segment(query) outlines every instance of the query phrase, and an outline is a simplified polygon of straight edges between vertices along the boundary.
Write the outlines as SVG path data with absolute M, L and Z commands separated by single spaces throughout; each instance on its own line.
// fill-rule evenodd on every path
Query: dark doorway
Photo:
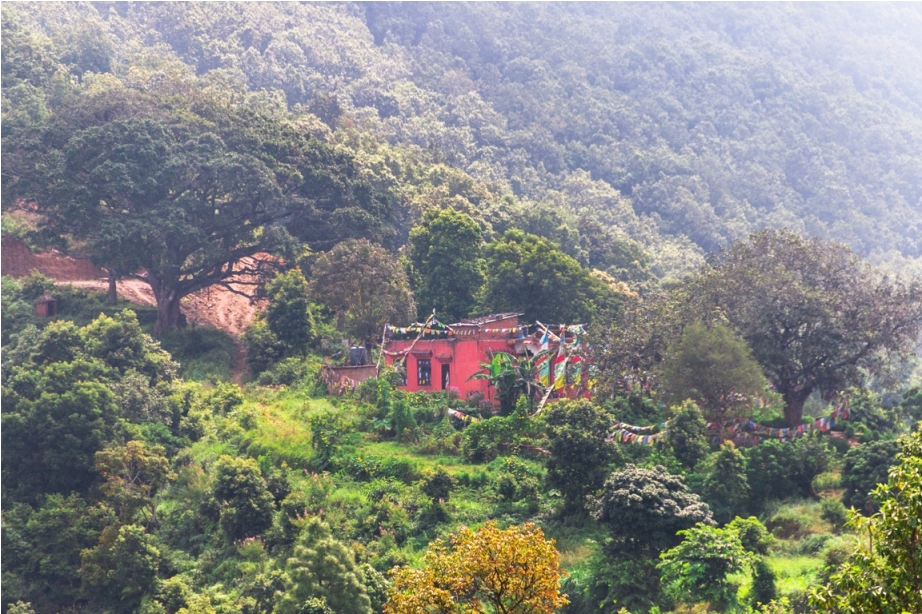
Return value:
M 441 389 L 445 390 L 449 387 L 450 383 L 450 364 L 441 364 Z

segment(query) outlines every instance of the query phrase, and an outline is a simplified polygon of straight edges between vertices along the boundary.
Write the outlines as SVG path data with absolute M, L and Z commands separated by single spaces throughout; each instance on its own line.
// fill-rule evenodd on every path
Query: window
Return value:
M 431 386 L 431 360 L 427 359 L 417 359 L 417 382 L 419 386 Z

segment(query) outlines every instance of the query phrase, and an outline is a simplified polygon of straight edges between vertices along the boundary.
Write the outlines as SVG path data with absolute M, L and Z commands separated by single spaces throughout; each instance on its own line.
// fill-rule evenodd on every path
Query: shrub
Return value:
M 285 352 L 285 346 L 275 335 L 263 320 L 257 318 L 247 329 L 243 334 L 241 339 L 246 351 L 246 361 L 253 374 L 257 375 L 269 369 L 283 357 Z
M 748 503 L 750 490 L 746 474 L 746 468 L 745 459 L 733 443 L 728 441 L 723 444 L 719 452 L 709 462 L 709 469 L 705 478 L 702 491 L 703 496 L 712 510 L 716 521 L 720 523 L 725 523 L 744 510 Z
M 687 400 L 677 409 L 676 414 L 669 429 L 668 442 L 676 459 L 684 465 L 686 469 L 693 469 L 697 463 L 708 455 L 707 432 L 706 424 L 700 410 L 693 401 Z
M 551 456 L 547 463 L 547 482 L 550 487 L 560 491 L 568 508 L 572 510 L 584 509 L 586 495 L 594 493 L 602 487 L 612 465 L 621 458 L 620 448 L 606 441 L 606 436 L 610 434 L 613 421 L 610 415 L 586 400 L 562 401 L 554 405 L 546 415 L 548 446 Z
M 758 607 L 770 603 L 777 598 L 776 576 L 774 572 L 764 559 L 758 559 L 753 567 L 752 576 L 751 600 L 754 606 Z
M 515 502 L 525 500 L 534 502 L 538 499 L 539 487 L 538 474 L 525 463 L 514 456 L 510 456 L 495 462 L 500 463 L 498 472 L 494 479 L 493 488 L 506 502 Z
M 439 468 L 434 472 L 427 474 L 423 479 L 419 489 L 433 502 L 448 501 L 451 490 L 454 488 L 454 481 L 450 475 L 443 469 Z
M 821 518 L 831 524 L 834 532 L 837 533 L 844 527 L 848 519 L 848 514 L 847 509 L 841 501 L 834 498 L 828 497 L 821 500 Z
M 845 489 L 843 496 L 843 504 L 848 507 L 853 507 L 866 514 L 876 512 L 877 506 L 871 495 L 871 491 L 879 484 L 886 483 L 889 468 L 895 461 L 899 448 L 895 441 L 886 440 L 867 443 L 851 449 L 846 455 L 842 473 L 842 484 Z
M 744 549 L 748 552 L 759 555 L 766 555 L 774 540 L 771 534 L 763 524 L 757 519 L 753 517 L 745 518 L 736 517 L 727 526 L 728 529 L 736 531 L 739 537 Z

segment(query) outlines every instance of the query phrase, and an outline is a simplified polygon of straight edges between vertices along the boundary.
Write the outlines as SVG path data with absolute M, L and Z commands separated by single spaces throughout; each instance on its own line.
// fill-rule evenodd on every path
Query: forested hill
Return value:
M 431 161 L 455 167 L 488 187 L 490 194 L 513 194 L 519 203 L 542 202 L 575 220 L 588 213 L 617 236 L 631 237 L 645 247 L 660 273 L 679 272 L 699 262 L 702 255 L 758 227 L 787 227 L 803 233 L 841 239 L 861 253 L 899 268 L 922 257 L 922 14 L 919 5 L 606 4 L 369 3 L 365 4 L 169 3 L 7 4 L 4 8 L 4 125 L 10 101 L 22 102 L 24 90 L 11 90 L 9 31 L 14 26 L 46 41 L 51 55 L 81 78 L 89 71 L 121 74 L 171 52 L 199 74 L 236 87 L 281 92 L 291 112 L 313 113 L 334 129 L 357 131 L 402 147 L 414 146 Z M 483 205 L 468 197 L 472 209 Z

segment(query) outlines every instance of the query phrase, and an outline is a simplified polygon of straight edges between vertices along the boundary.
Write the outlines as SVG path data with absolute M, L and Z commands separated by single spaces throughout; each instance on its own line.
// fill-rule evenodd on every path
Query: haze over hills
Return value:
M 5 58 L 14 22 L 78 79 L 90 72 L 112 72 L 123 79 L 141 67 L 163 69 L 171 53 L 201 76 L 228 87 L 277 92 L 292 113 L 314 113 L 331 127 L 356 132 L 403 147 L 416 146 L 419 158 L 458 169 L 483 185 L 480 197 L 449 188 L 458 208 L 486 211 L 494 226 L 517 225 L 564 243 L 557 230 L 496 203 L 508 193 L 523 203 L 546 203 L 576 235 L 586 212 L 615 236 L 640 242 L 660 275 L 688 270 L 705 254 L 760 227 L 780 227 L 844 241 L 860 253 L 899 268 L 919 266 L 922 247 L 922 10 L 914 5 L 489 4 L 485 3 L 192 4 L 106 3 L 60 5 L 12 3 L 4 12 Z M 11 61 L 4 61 L 4 123 L 15 130 L 10 103 L 26 95 Z M 408 221 L 421 209 L 402 202 Z

